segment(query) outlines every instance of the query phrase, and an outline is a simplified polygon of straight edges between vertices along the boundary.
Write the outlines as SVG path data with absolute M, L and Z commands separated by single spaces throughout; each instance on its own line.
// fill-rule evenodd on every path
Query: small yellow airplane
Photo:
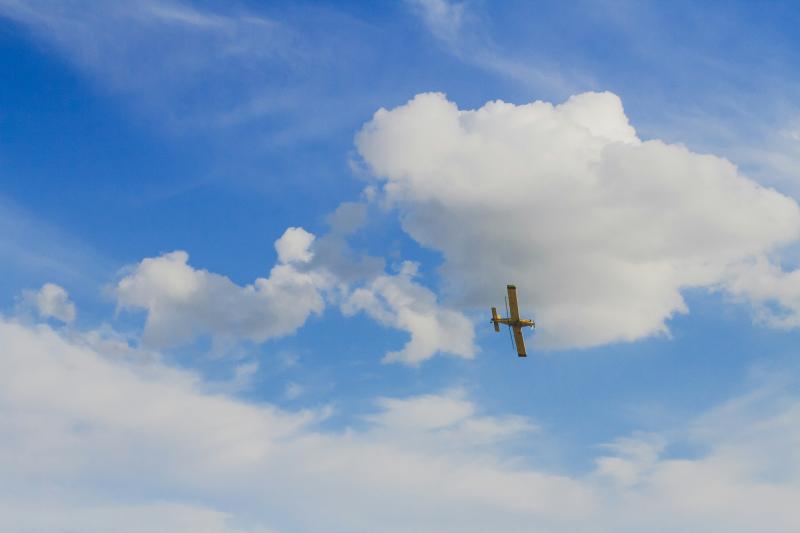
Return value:
M 519 357 L 526 357 L 526 351 L 522 334 L 522 327 L 528 327 L 535 328 L 535 322 L 532 320 L 521 319 L 519 314 L 516 290 L 515 285 L 507 285 L 507 290 L 506 309 L 509 316 L 508 318 L 499 317 L 495 307 L 491 307 L 492 315 L 491 322 L 494 326 L 496 332 L 500 331 L 499 324 L 506 324 L 513 332 L 513 339 Z

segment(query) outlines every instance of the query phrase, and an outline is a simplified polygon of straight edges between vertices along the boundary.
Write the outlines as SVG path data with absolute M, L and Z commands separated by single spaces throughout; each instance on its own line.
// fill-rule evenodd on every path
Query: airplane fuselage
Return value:
M 499 318 L 495 319 L 492 319 L 492 322 L 507 325 L 513 327 L 535 327 L 535 322 L 532 320 L 528 320 L 524 319 L 514 320 L 510 318 Z

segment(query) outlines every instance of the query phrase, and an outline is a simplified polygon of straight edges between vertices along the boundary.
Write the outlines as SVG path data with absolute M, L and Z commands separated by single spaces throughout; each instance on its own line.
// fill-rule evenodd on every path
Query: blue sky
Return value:
M 790 3 L 528 2 L 199 2 L 156 0 L 129 3 L 0 0 L 0 365 L 0 469 L 9 482 L 0 499 L 4 531 L 105 531 L 121 517 L 133 530 L 241 532 L 284 531 L 796 531 L 800 518 L 792 503 L 800 493 L 797 364 L 800 318 L 800 180 L 800 114 L 797 103 L 800 9 Z M 522 312 L 537 318 L 524 361 L 488 323 L 490 305 L 501 306 L 506 282 L 519 287 Z

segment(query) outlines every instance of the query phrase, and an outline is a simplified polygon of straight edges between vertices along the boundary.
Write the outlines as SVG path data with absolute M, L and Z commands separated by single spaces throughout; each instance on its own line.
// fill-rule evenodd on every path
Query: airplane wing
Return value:
M 513 333 L 514 339 L 519 357 L 526 357 L 526 350 L 522 333 L 521 327 L 513 327 Z
M 510 318 L 515 321 L 520 319 L 516 292 L 516 287 L 513 285 L 508 285 L 507 287 Z

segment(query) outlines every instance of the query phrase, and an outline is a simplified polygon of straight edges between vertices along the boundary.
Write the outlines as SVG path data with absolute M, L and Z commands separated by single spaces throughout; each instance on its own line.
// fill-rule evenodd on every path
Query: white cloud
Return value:
M 276 530 L 262 527 L 244 528 L 232 526 L 230 514 L 198 505 L 157 502 L 146 504 L 76 506 L 58 502 L 47 502 L 45 507 L 30 501 L 7 500 L 0 503 L 0 527 L 5 531 L 24 531 L 28 533 L 49 533 L 55 531 L 78 531 L 82 533 L 106 533 L 111 530 L 117 533 L 140 533 L 144 531 L 155 533 L 277 533 Z
M 758 257 L 753 262 L 733 267 L 730 277 L 725 286 L 730 293 L 737 297 L 754 303 L 756 307 L 756 318 L 761 322 L 772 327 L 784 329 L 790 329 L 800 327 L 800 270 L 786 272 L 763 257 Z
M 37 291 L 23 291 L 22 304 L 27 307 L 35 309 L 39 316 L 45 318 L 54 318 L 60 321 L 68 324 L 74 321 L 76 314 L 76 309 L 74 304 L 70 299 L 66 290 L 58 285 L 51 283 L 46 283 Z
M 584 474 L 562 475 L 537 469 L 535 455 L 517 456 L 506 445 L 525 443 L 528 451 L 538 440 L 535 426 L 523 416 L 487 415 L 461 390 L 402 398 L 378 398 L 376 411 L 364 415 L 365 425 L 340 431 L 323 430 L 315 423 L 327 415 L 325 410 L 292 412 L 215 393 L 195 374 L 169 367 L 149 356 L 121 358 L 115 351 L 75 334 L 69 340 L 47 326 L 24 326 L 0 318 L 0 440 L 0 471 L 5 488 L 0 506 L 0 529 L 12 531 L 51 531 L 54 527 L 87 531 L 127 530 L 128 524 L 146 524 L 148 531 L 260 532 L 275 529 L 285 531 L 526 531 L 671 531 L 791 532 L 800 527 L 797 499 L 800 495 L 800 399 L 788 389 L 771 385 L 741 397 L 663 433 L 636 434 L 616 440 L 597 461 L 597 469 Z M 690 443 L 697 451 L 690 457 L 665 454 L 673 443 Z
M 384 199 L 400 209 L 404 229 L 422 245 L 441 251 L 445 260 L 441 272 L 450 292 L 467 304 L 487 308 L 500 302 L 506 282 L 518 284 L 523 311 L 536 310 L 539 345 L 554 347 L 589 346 L 668 332 L 666 321 L 675 314 L 688 312 L 680 290 L 691 287 L 716 287 L 731 281 L 732 269 L 800 237 L 800 210 L 793 200 L 743 177 L 729 161 L 656 140 L 641 141 L 630 125 L 618 97 L 610 93 L 584 93 L 556 106 L 541 101 L 519 106 L 495 100 L 476 110 L 460 110 L 442 94 L 422 94 L 391 112 L 381 108 L 356 137 L 357 149 L 383 185 Z
M 443 519 L 471 527 L 469 517 L 461 518 L 463 506 L 501 518 L 506 511 L 525 514 L 543 509 L 566 516 L 585 505 L 586 491 L 564 477 L 508 469 L 485 443 L 516 437 L 527 428 L 517 420 L 482 416 L 469 400 L 437 395 L 401 400 L 383 399 L 369 426 L 360 431 L 324 432 L 312 426 L 326 411 L 289 413 L 268 405 L 249 404 L 218 393 L 204 392 L 207 387 L 196 375 L 144 358 L 121 359 L 98 351 L 78 338 L 70 342 L 45 326 L 33 328 L 0 320 L 0 430 L 10 438 L 0 439 L 0 471 L 6 487 L 14 487 L 14 506 L 37 503 L 40 513 L 15 512 L 1 518 L 10 530 L 46 531 L 40 517 L 52 509 L 64 528 L 79 527 L 91 516 L 91 531 L 107 529 L 118 519 L 111 510 L 137 505 L 144 511 L 151 506 L 195 505 L 200 501 L 217 523 L 268 525 L 288 530 L 435 530 Z M 458 447 L 436 447 L 434 430 L 458 430 Z M 176 517 L 152 512 L 153 530 L 165 532 Z M 428 433 L 425 447 L 406 448 L 396 435 L 412 438 L 417 433 Z M 36 490 L 43 482 L 50 486 L 46 499 Z M 397 516 L 397 501 L 412 512 Z M 108 491 L 108 485 L 127 488 L 123 491 Z
M 370 419 L 380 426 L 391 428 L 400 432 L 412 430 L 433 430 L 454 425 L 472 417 L 475 413 L 474 405 L 463 397 L 463 394 L 451 394 L 446 396 L 434 395 L 428 395 L 405 399 L 381 398 L 379 404 L 383 410 L 379 415 L 374 416 Z
M 287 229 L 279 240 L 275 242 L 275 247 L 278 254 L 278 258 L 281 263 L 291 263 L 293 262 L 306 263 L 310 261 L 313 255 L 310 248 L 315 239 L 314 235 L 299 227 L 291 227 Z
M 463 390 L 455 389 L 444 393 L 423 395 L 407 398 L 379 398 L 377 402 L 380 411 L 365 418 L 375 425 L 371 431 L 372 436 L 379 435 L 381 439 L 390 440 L 409 449 L 420 448 L 440 450 L 454 453 L 466 450 L 490 449 L 501 443 L 534 433 L 539 428 L 528 419 L 520 416 L 482 416 Z
M 328 303 L 339 304 L 344 313 L 350 315 L 363 311 L 369 316 L 387 326 L 409 332 L 412 338 L 402 350 L 387 354 L 385 361 L 415 365 L 441 352 L 469 358 L 475 354 L 474 333 L 470 320 L 460 312 L 440 306 L 434 293 L 413 280 L 416 273 L 416 265 L 406 261 L 401 272 L 394 276 L 381 274 L 383 261 L 351 250 L 344 237 L 363 216 L 362 207 L 346 206 L 334 216 L 332 232 L 317 240 L 314 235 L 301 228 L 289 227 L 275 243 L 279 263 L 272 268 L 269 278 L 258 278 L 252 285 L 238 286 L 225 276 L 194 268 L 188 264 L 188 253 L 178 251 L 143 260 L 118 282 L 115 289 L 119 309 L 143 309 L 147 312 L 143 340 L 148 346 L 165 347 L 187 342 L 207 334 L 217 341 L 234 343 L 246 339 L 256 342 L 291 334 L 303 325 L 312 313 L 321 314 Z
M 656 435 L 648 435 L 644 434 L 629 438 L 620 438 L 616 442 L 606 445 L 605 448 L 614 451 L 613 455 L 596 458 L 597 474 L 603 476 L 608 476 L 616 482 L 629 487 L 633 486 L 642 481 L 643 477 L 651 472 L 665 447 L 665 440 Z
M 401 350 L 388 353 L 384 358 L 384 362 L 399 362 L 416 365 L 440 352 L 471 358 L 476 351 L 472 324 L 463 314 L 439 305 L 435 294 L 413 280 L 418 267 L 414 263 L 406 261 L 398 275 L 380 275 L 365 287 L 357 288 L 342 302 L 341 309 L 348 316 L 364 310 L 367 315 L 385 325 L 407 331 L 412 338 Z
M 225 339 L 249 339 L 256 342 L 290 334 L 303 325 L 311 313 L 321 313 L 325 306 L 321 290 L 329 283 L 322 273 L 303 272 L 296 268 L 296 263 L 311 260 L 309 248 L 314 237 L 300 228 L 289 228 L 276 243 L 280 262 L 273 267 L 268 278 L 258 278 L 252 285 L 238 286 L 225 276 L 190 267 L 187 252 L 178 251 L 143 260 L 117 284 L 115 291 L 120 308 L 145 309 L 147 316 L 143 338 L 146 343 L 157 346 L 165 346 L 187 341 L 203 335 L 208 335 Z
M 771 383 L 698 416 L 669 440 L 663 435 L 646 434 L 619 440 L 614 446 L 617 455 L 598 459 L 598 475 L 614 475 L 628 487 L 622 492 L 624 505 L 637 511 L 620 521 L 628 531 L 636 531 L 635 524 L 646 524 L 647 516 L 656 517 L 662 531 L 791 531 L 800 527 L 800 516 L 794 503 L 800 495 L 800 456 L 797 445 L 800 440 L 797 423 L 800 419 L 800 400 L 784 386 Z M 665 448 L 675 440 L 699 450 L 694 458 L 665 456 Z

